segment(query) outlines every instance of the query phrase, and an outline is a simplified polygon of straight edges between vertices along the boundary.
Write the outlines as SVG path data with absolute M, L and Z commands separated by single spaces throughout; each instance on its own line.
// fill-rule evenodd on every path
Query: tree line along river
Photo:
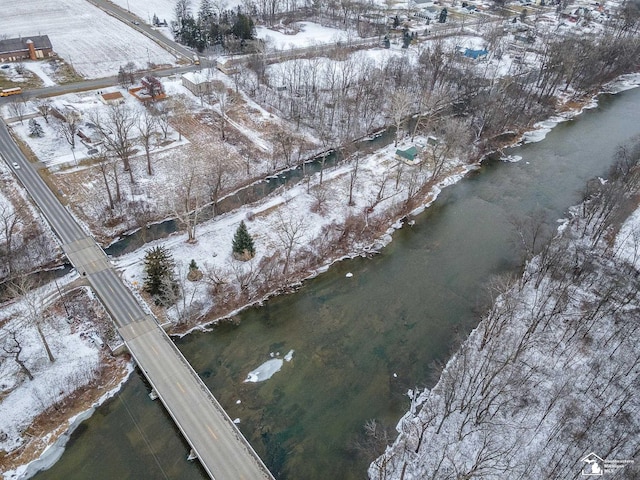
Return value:
M 457 339 L 467 335 L 491 301 L 487 287 L 498 274 L 519 274 L 520 258 L 514 241 L 513 222 L 540 212 L 552 229 L 570 206 L 579 203 L 587 179 L 606 175 L 617 146 L 640 133 L 640 88 L 614 95 L 601 95 L 598 107 L 556 127 L 544 141 L 511 148 L 505 153 L 523 158 L 515 163 L 490 160 L 459 183 L 444 190 L 436 202 L 409 225 L 395 233 L 393 242 L 377 256 L 340 262 L 320 276 L 307 282 L 297 293 L 271 299 L 262 307 L 249 309 L 238 316 L 239 323 L 216 325 L 209 333 L 194 333 L 175 342 L 232 417 L 240 419 L 239 427 L 277 478 L 290 480 L 363 479 L 370 459 L 357 448 L 366 420 L 375 419 L 392 429 L 408 407 L 407 389 L 434 384 L 434 361 L 446 361 Z M 161 405 L 148 397 L 149 389 L 140 374 L 135 372 L 119 394 L 102 406 L 73 435 L 63 456 L 52 468 L 36 475 L 36 479 L 196 479 L 207 478 L 196 462 L 187 461 L 188 448 Z M 245 383 L 246 374 L 276 354 L 282 357 L 292 349 L 294 358 L 270 379 L 260 383 Z

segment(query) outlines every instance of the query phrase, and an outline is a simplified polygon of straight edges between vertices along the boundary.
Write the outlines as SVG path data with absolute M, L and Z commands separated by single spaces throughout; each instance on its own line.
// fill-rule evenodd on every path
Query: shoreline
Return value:
M 443 188 L 456 183 L 462 179 L 470 172 L 479 168 L 484 160 L 496 151 L 485 154 L 479 161 L 460 167 L 458 171 L 439 181 L 421 194 L 420 204 L 411 210 L 408 214 L 395 218 L 384 231 L 379 232 L 373 241 L 356 249 L 355 245 L 350 252 L 332 259 L 328 259 L 310 271 L 300 272 L 301 278 L 296 278 L 284 287 L 280 287 L 264 295 L 260 299 L 254 300 L 206 322 L 190 327 L 184 332 L 171 333 L 172 336 L 182 337 L 194 331 L 207 331 L 212 325 L 232 318 L 241 312 L 254 306 L 260 306 L 271 297 L 294 291 L 306 280 L 314 278 L 327 271 L 334 264 L 344 260 L 378 253 L 393 240 L 393 233 L 403 227 L 410 217 L 414 217 L 425 211 L 438 197 Z M 126 373 L 118 380 L 118 385 L 100 397 L 87 409 L 67 420 L 69 426 L 48 445 L 39 456 L 12 470 L 3 473 L 4 477 L 14 479 L 29 478 L 37 473 L 50 467 L 60 458 L 72 433 L 83 420 L 90 417 L 95 409 L 117 394 L 129 378 L 134 368 L 132 361 L 127 361 Z M 527 141 L 527 136 L 542 132 L 541 137 L 537 134 L 535 141 L 542 141 L 553 128 L 560 123 L 573 119 L 587 110 L 599 106 L 598 97 L 604 93 L 612 95 L 640 86 L 640 74 L 636 73 L 622 76 L 605 85 L 600 91 L 592 95 L 585 96 L 579 107 L 558 113 L 546 120 L 534 124 L 535 129 L 525 132 L 503 149 L 507 149 L 519 146 L 535 140 Z M 614 91 L 605 89 L 617 85 L 625 88 Z M 626 83 L 626 78 L 633 78 L 632 83 Z M 63 422 L 58 428 L 63 427 Z
M 409 217 L 414 217 L 422 213 L 436 201 L 443 188 L 454 184 L 461 180 L 470 172 L 479 169 L 484 161 L 491 156 L 497 153 L 501 153 L 500 161 L 520 161 L 510 160 L 502 155 L 501 151 L 532 143 L 543 141 L 555 126 L 573 119 L 579 116 L 587 110 L 599 107 L 599 97 L 604 94 L 615 95 L 631 89 L 640 87 L 640 73 L 624 74 L 608 83 L 597 92 L 590 95 L 586 93 L 581 101 L 577 102 L 578 106 L 554 114 L 547 119 L 535 123 L 532 129 L 519 134 L 516 139 L 500 149 L 491 151 L 485 154 L 476 162 L 465 165 L 462 172 L 448 176 L 437 183 L 424 195 L 422 203 L 406 214 L 396 218 L 387 228 L 385 232 L 378 235 L 374 241 L 358 249 L 354 249 L 349 253 L 330 259 L 314 268 L 312 272 L 295 280 L 286 286 L 269 292 L 257 299 L 214 318 L 190 327 L 184 331 L 169 332 L 169 336 L 181 338 L 195 331 L 205 332 L 210 331 L 210 327 L 220 322 L 230 321 L 241 312 L 250 308 L 262 305 L 271 298 L 280 295 L 295 292 L 304 282 L 312 279 L 326 272 L 336 263 L 354 258 L 377 254 L 393 241 L 393 233 L 402 228 Z M 620 89 L 611 89 L 618 85 Z M 576 103 L 575 99 L 569 102 Z
M 49 437 L 47 444 L 36 457 L 25 463 L 19 465 L 13 469 L 2 472 L 3 480 L 18 480 L 29 479 L 41 471 L 47 470 L 58 461 L 66 449 L 66 445 L 74 431 L 87 419 L 91 417 L 96 410 L 108 400 L 116 396 L 128 380 L 135 369 L 132 359 L 106 369 L 105 374 L 110 375 L 116 372 L 120 374 L 115 377 L 108 379 L 116 383 L 114 387 L 106 391 L 96 399 L 89 402 L 89 406 L 72 415 L 45 436 Z M 97 389 L 89 387 L 86 393 L 91 397 L 95 396 Z M 64 430 L 57 432 L 66 424 L 68 425 Z

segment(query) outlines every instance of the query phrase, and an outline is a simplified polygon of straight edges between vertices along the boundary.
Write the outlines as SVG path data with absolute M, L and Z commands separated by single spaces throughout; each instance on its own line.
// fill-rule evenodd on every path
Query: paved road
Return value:
M 47 97 L 60 95 L 68 93 L 92 90 L 118 85 L 118 79 L 115 77 L 106 77 L 98 79 L 86 80 L 62 85 L 58 85 L 27 90 L 22 93 L 23 98 Z M 148 71 L 148 73 L 156 77 L 165 77 L 179 74 L 187 72 L 200 70 L 202 66 L 190 65 L 189 66 L 168 68 Z M 0 97 L 0 104 L 4 102 L 9 102 L 17 97 L 13 97 Z M 141 75 L 145 74 L 145 71 L 136 72 Z
M 0 154 L 23 184 L 61 241 L 62 247 L 72 264 L 88 281 L 109 312 L 121 336 L 138 365 L 142 370 L 209 475 L 217 480 L 260 480 L 273 478 L 258 456 L 181 353 L 151 315 L 141 307 L 133 293 L 125 286 L 104 252 L 51 192 L 45 183 L 15 144 L 4 122 L 0 121 Z

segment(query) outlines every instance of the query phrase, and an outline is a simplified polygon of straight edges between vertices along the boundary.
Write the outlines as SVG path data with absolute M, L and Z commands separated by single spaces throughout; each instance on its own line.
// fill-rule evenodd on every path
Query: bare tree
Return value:
M 189 99 L 184 94 L 180 94 L 171 98 L 169 103 L 170 105 L 171 113 L 170 118 L 174 120 L 172 124 L 179 134 L 179 141 L 181 141 L 184 128 L 189 115 L 189 110 L 187 104 Z
M 354 155 L 355 159 L 354 165 L 350 173 L 349 180 L 349 193 L 348 206 L 354 206 L 353 198 L 353 194 L 356 181 L 358 172 L 359 164 L 359 155 L 357 152 Z
M 55 359 L 42 329 L 45 320 L 44 313 L 45 302 L 41 292 L 39 292 L 34 283 L 29 277 L 23 276 L 16 282 L 10 288 L 14 295 L 19 296 L 21 301 L 27 307 L 22 314 L 24 320 L 29 324 L 34 326 L 37 331 L 50 362 L 54 362 Z
M 410 109 L 412 104 L 411 98 L 409 94 L 406 90 L 397 90 L 391 95 L 389 107 L 390 109 L 390 114 L 396 129 L 394 142 L 394 146 L 398 145 L 400 133 L 405 120 L 410 113 Z
M 38 111 L 42 116 L 47 124 L 49 123 L 49 116 L 51 113 L 52 108 L 50 99 L 39 99 L 39 98 L 35 100 L 36 107 Z
M 9 103 L 9 111 L 12 116 L 19 119 L 19 120 L 22 125 L 26 110 L 26 101 L 22 98 L 13 98 Z
M 214 87 L 213 94 L 218 104 L 220 119 L 220 129 L 222 141 L 226 139 L 225 131 L 226 131 L 227 118 L 230 107 L 232 102 L 232 98 L 227 89 L 223 84 L 221 85 L 217 85 Z
M 325 204 L 328 198 L 328 192 L 326 186 L 319 183 L 309 190 L 310 195 L 314 198 L 315 202 L 312 208 L 313 211 L 322 214 L 325 209 Z
M 284 158 L 286 167 L 291 167 L 291 161 L 295 140 L 290 129 L 286 129 L 283 125 L 278 125 L 272 136 L 272 139 L 278 147 L 274 153 L 274 155 Z
M 176 280 L 178 288 L 172 291 L 176 298 L 171 303 L 176 310 L 178 319 L 177 324 L 186 324 L 194 321 L 198 310 L 198 293 L 201 288 L 202 282 L 194 281 L 189 281 L 189 272 L 190 270 L 188 265 L 177 265 L 177 271 Z
M 20 357 L 23 348 L 17 334 L 16 330 L 11 330 L 9 333 L 8 338 L 6 338 L 3 347 L 3 351 L 7 354 L 11 356 L 18 365 L 23 373 L 27 376 L 29 380 L 33 380 L 34 378 L 32 374 L 24 362 Z
M 438 137 L 436 141 L 431 143 L 429 152 L 432 165 L 432 172 L 431 179 L 435 179 L 439 177 L 443 170 L 447 162 L 453 155 L 457 154 L 462 147 L 470 145 L 470 132 L 468 126 L 465 122 L 453 118 L 449 118 L 442 121 L 437 130 Z
M 209 190 L 209 198 L 212 203 L 214 216 L 216 214 L 218 201 L 222 192 L 223 185 L 231 173 L 228 162 L 231 152 L 224 144 L 218 149 L 211 149 L 207 155 L 209 158 L 207 162 L 205 177 L 205 181 Z
M 93 157 L 93 159 L 97 164 L 103 179 L 108 199 L 109 209 L 113 211 L 115 206 L 115 202 L 120 202 L 121 200 L 121 195 L 118 176 L 114 161 L 110 160 L 108 156 L 103 154 Z M 113 178 L 116 190 L 115 193 L 115 201 L 111 189 L 111 174 L 113 174 Z
M 132 136 L 139 114 L 125 104 L 109 105 L 106 116 L 104 117 L 98 113 L 92 114 L 92 121 L 95 125 L 108 150 L 112 152 L 122 161 L 124 170 L 129 172 L 131 182 L 135 183 L 130 163 L 130 159 L 132 144 Z
M 157 117 L 153 116 L 149 110 L 145 110 L 143 114 L 139 117 L 137 126 L 139 134 L 139 137 L 144 149 L 147 162 L 147 171 L 148 175 L 152 175 L 152 169 L 150 156 L 150 152 L 153 139 L 156 135 Z
M 192 243 L 196 241 L 196 230 L 199 212 L 202 206 L 204 183 L 204 179 L 202 174 L 203 166 L 202 156 L 195 155 L 181 164 L 181 166 L 175 177 L 176 184 L 173 201 L 173 210 L 181 224 L 185 226 L 188 236 L 188 242 Z
M 284 255 L 285 259 L 282 274 L 286 275 L 288 271 L 290 261 L 292 252 L 295 246 L 299 245 L 300 241 L 306 230 L 306 223 L 304 217 L 292 214 L 284 217 L 279 210 L 277 214 L 276 234 L 284 250 Z
M 161 103 L 157 103 L 149 108 L 153 108 L 152 112 L 155 118 L 157 124 L 163 134 L 163 137 L 166 141 L 170 125 L 171 109 L 166 101 Z
M 14 236 L 19 229 L 23 221 L 23 217 L 20 210 L 7 203 L 4 203 L 0 205 L 0 253 L 4 259 L 3 263 L 7 269 L 7 273 L 10 277 L 13 273 L 14 255 Z
M 57 131 L 67 142 L 70 146 L 75 160 L 75 152 L 76 138 L 82 119 L 81 115 L 78 111 L 71 109 L 67 109 L 60 113 L 63 118 L 58 122 L 56 127 Z

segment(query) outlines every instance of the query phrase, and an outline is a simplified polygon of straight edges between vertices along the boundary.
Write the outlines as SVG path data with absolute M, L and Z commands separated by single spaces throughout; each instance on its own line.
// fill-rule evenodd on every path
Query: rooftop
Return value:
M 28 41 L 32 41 L 36 49 L 52 49 L 52 45 L 48 36 L 46 35 L 42 35 L 38 36 L 24 37 L 0 40 L 0 53 L 4 53 L 26 51 L 28 50 Z

